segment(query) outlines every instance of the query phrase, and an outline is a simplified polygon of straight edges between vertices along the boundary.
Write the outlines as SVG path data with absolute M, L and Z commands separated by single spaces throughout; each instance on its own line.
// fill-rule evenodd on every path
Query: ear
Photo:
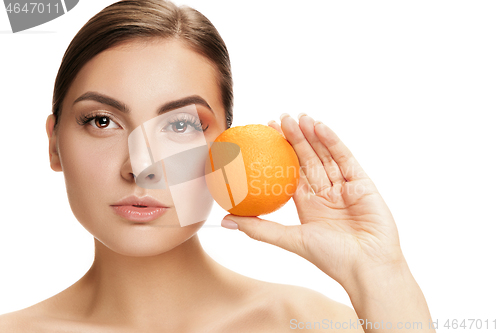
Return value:
M 62 167 L 60 161 L 58 148 L 57 143 L 57 137 L 55 129 L 54 131 L 55 121 L 55 116 L 52 114 L 48 116 L 46 123 L 46 130 L 49 141 L 49 149 L 50 167 L 55 171 L 62 171 Z

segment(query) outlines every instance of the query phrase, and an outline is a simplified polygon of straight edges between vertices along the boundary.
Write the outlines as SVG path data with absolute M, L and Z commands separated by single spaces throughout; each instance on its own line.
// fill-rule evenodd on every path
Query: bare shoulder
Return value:
M 253 288 L 254 301 L 246 303 L 252 305 L 247 307 L 241 320 L 237 321 L 239 329 L 243 327 L 252 327 L 252 331 L 267 332 L 288 332 L 306 328 L 308 332 L 322 332 L 326 329 L 330 332 L 362 332 L 361 327 L 357 327 L 357 319 L 356 312 L 348 306 L 333 300 L 316 291 L 303 287 L 259 281 Z
M 58 317 L 58 313 L 50 313 L 48 309 L 48 303 L 42 302 L 21 310 L 16 311 L 0 315 L 0 333 L 56 333 L 79 332 L 96 332 L 103 333 L 118 332 L 118 330 L 111 328 L 107 328 L 89 323 L 67 320 Z
M 0 332 L 4 333 L 13 332 L 17 332 L 21 333 L 28 332 L 33 332 L 34 326 L 33 326 L 37 321 L 37 317 L 34 313 L 31 308 L 28 308 L 20 310 L 0 315 Z
M 55 296 L 23 309 L 0 315 L 0 333 L 33 333 L 31 332 L 42 333 L 49 332 L 54 333 L 74 331 L 74 323 L 62 320 L 58 317 L 58 313 L 53 306 L 57 299 Z
M 54 305 L 56 298 L 52 297 L 26 308 L 12 312 L 0 315 L 0 333 L 42 333 L 49 332 L 54 333 L 76 331 L 84 331 L 89 332 L 89 330 L 81 330 L 82 326 L 73 321 L 65 320 L 59 316 L 60 313 Z
M 282 297 L 289 310 L 289 314 L 303 317 L 307 315 L 313 317 L 324 316 L 325 318 L 332 317 L 336 319 L 351 318 L 355 317 L 357 319 L 355 311 L 349 306 L 333 300 L 322 294 L 314 290 L 299 286 L 278 284 L 276 290 L 277 294 Z
M 346 305 L 335 301 L 318 292 L 308 288 L 298 286 L 279 284 L 269 284 L 270 293 L 282 309 L 282 321 L 286 321 L 288 330 L 305 329 L 309 332 L 322 331 L 326 329 L 330 332 L 364 332 L 357 325 L 357 316 L 354 310 L 350 307 Z

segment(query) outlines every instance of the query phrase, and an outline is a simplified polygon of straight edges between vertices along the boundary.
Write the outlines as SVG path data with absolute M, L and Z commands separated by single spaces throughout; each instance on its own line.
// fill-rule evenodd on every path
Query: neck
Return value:
M 86 300 L 81 304 L 86 304 L 89 319 L 100 321 L 137 325 L 141 327 L 157 322 L 161 323 L 168 319 L 174 318 L 181 321 L 193 317 L 193 313 L 200 313 L 202 304 L 224 289 L 227 294 L 228 288 L 228 270 L 218 264 L 206 254 L 201 245 L 197 234 L 170 251 L 155 256 L 145 257 L 132 257 L 119 254 L 111 250 L 95 238 L 95 259 L 93 265 L 81 281 L 82 290 Z

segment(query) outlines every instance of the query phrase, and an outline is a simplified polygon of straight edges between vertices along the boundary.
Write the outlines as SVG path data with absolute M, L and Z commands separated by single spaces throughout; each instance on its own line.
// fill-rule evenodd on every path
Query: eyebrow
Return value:
M 93 101 L 113 107 L 121 112 L 126 114 L 130 113 L 130 108 L 124 103 L 114 99 L 108 96 L 95 92 L 90 91 L 83 94 L 74 101 L 73 105 L 80 101 L 89 100 Z M 201 97 L 197 95 L 192 95 L 176 100 L 168 102 L 159 107 L 156 114 L 160 115 L 169 111 L 183 107 L 192 104 L 197 104 L 202 105 L 209 109 L 213 114 L 214 112 L 206 100 Z
M 112 98 L 98 93 L 90 91 L 83 94 L 79 97 L 73 102 L 73 105 L 81 101 L 87 100 L 96 101 L 96 102 L 110 106 L 124 113 L 130 113 L 130 109 L 127 106 L 127 105 Z
M 197 95 L 193 95 L 191 96 L 185 97 L 174 101 L 168 102 L 162 105 L 157 111 L 158 115 L 160 115 L 169 111 L 193 104 L 197 104 L 202 105 L 209 109 L 211 112 L 215 114 L 214 112 L 206 100 L 201 97 Z

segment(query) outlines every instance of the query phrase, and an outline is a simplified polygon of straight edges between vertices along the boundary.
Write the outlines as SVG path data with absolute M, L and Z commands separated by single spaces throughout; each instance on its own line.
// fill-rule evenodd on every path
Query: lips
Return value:
M 169 207 L 150 197 L 139 198 L 135 196 L 130 196 L 112 205 L 111 206 L 115 213 L 124 218 L 130 221 L 143 223 L 152 221 L 158 218 L 164 214 L 169 208 Z

